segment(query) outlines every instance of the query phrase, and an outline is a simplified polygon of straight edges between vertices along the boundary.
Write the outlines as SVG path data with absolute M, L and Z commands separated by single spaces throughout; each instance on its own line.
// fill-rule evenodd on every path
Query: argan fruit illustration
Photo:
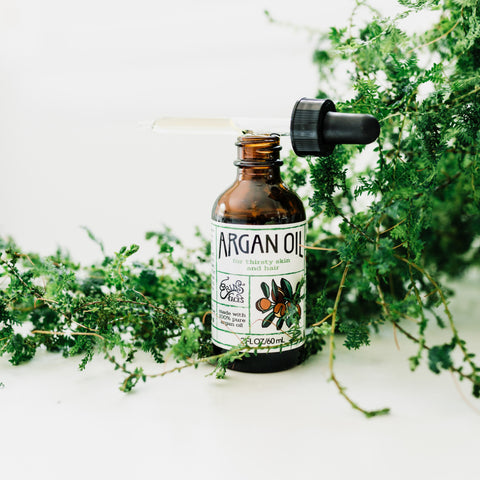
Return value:
M 284 299 L 285 295 L 283 289 L 279 288 L 275 281 L 276 280 L 272 280 L 272 289 L 271 296 L 274 303 L 282 303 Z
M 278 291 L 277 299 L 277 303 L 281 303 L 283 304 L 285 297 L 284 291 L 283 290 L 279 288 Z
M 264 312 L 270 309 L 272 304 L 271 305 L 271 301 L 267 298 L 260 298 L 255 304 L 258 311 Z
M 274 307 L 274 313 L 276 317 L 281 317 L 285 315 L 286 311 L 286 305 L 283 303 L 277 303 Z

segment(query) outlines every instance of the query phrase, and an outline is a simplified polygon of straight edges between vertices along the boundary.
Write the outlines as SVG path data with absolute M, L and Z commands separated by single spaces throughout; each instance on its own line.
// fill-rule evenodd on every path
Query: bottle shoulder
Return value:
M 250 181 L 237 181 L 220 195 L 214 204 L 212 211 L 212 220 L 228 223 L 251 224 L 261 225 L 268 223 L 293 223 L 305 220 L 305 210 L 302 202 L 299 197 L 282 182 L 270 183 L 263 181 L 248 180 Z

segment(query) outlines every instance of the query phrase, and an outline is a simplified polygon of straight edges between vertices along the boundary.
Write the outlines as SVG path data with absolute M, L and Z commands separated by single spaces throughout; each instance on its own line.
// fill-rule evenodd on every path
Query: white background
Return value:
M 270 24 L 262 13 L 266 8 L 279 20 L 321 29 L 345 24 L 354 1 L 218 0 L 134 1 L 0 0 L 0 235 L 12 235 L 24 248 L 49 254 L 59 245 L 70 250 L 74 258 L 85 262 L 99 258 L 99 252 L 79 226 L 89 226 L 111 252 L 126 244 L 139 243 L 145 256 L 151 248 L 143 242 L 144 231 L 168 225 L 182 238 L 191 238 L 196 224 L 207 234 L 211 206 L 216 196 L 234 179 L 234 136 L 158 135 L 148 127 L 156 118 L 167 115 L 191 116 L 288 117 L 297 98 L 315 95 L 318 87 L 311 59 L 317 36 L 306 30 Z M 414 351 L 404 341 L 396 352 L 391 331 L 384 331 L 367 350 L 352 354 L 339 347 L 337 358 L 338 375 L 356 401 L 369 408 L 392 407 L 392 415 L 368 421 L 351 409 L 328 381 L 327 354 L 321 354 L 295 370 L 264 376 L 233 374 L 223 383 L 202 375 L 210 370 L 191 371 L 149 382 L 129 396 L 117 391 L 121 376 L 99 358 L 83 373 L 76 369 L 77 360 L 42 353 L 29 364 L 15 368 L 0 358 L 0 379 L 6 386 L 0 392 L 0 466 L 2 478 L 214 478 L 330 478 L 334 479 L 479 478 L 478 460 L 479 416 L 462 399 L 449 375 L 435 376 L 424 369 L 410 374 L 406 358 Z M 462 287 L 465 295 L 452 306 L 473 349 L 480 350 L 480 339 L 471 314 L 477 311 L 478 276 Z M 378 2 L 387 13 L 394 10 L 394 0 Z M 427 20 L 411 19 L 408 28 L 415 28 Z M 145 359 L 149 372 L 162 369 Z
M 347 24 L 354 0 L 321 1 L 251 0 L 238 1 L 150 0 L 86 0 L 79 2 L 60 0 L 0 0 L 0 235 L 12 235 L 23 248 L 49 255 L 58 246 L 68 249 L 77 261 L 98 259 L 99 251 L 80 227 L 87 226 L 105 243 L 109 253 L 133 242 L 143 245 L 139 256 L 150 254 L 143 241 L 145 231 L 168 225 L 183 239 L 190 239 L 197 225 L 207 234 L 211 207 L 217 195 L 234 180 L 235 135 L 158 135 L 149 128 L 154 120 L 164 116 L 279 117 L 288 118 L 297 98 L 315 96 L 319 85 L 311 57 L 318 40 L 316 32 Z M 387 13 L 394 10 L 395 1 L 377 2 Z M 270 24 L 263 12 L 266 8 L 282 25 Z M 410 18 L 408 29 L 421 25 L 421 19 Z
M 116 250 L 126 243 L 141 243 L 146 230 L 168 225 L 183 238 L 191 236 L 197 224 L 206 234 L 211 206 L 217 196 L 234 178 L 235 136 L 157 135 L 148 128 L 155 119 L 164 116 L 288 117 L 294 102 L 300 97 L 315 95 L 317 86 L 315 67 L 310 62 L 316 39 L 308 33 L 270 24 L 262 12 L 266 7 L 279 19 L 322 26 L 347 13 L 323 2 L 279 2 L 194 0 L 162 1 L 13 1 L 2 0 L 0 14 L 0 152 L 1 158 L 0 233 L 12 235 L 24 248 L 49 253 L 59 245 L 68 249 L 79 260 L 95 258 L 97 250 L 79 227 L 85 224 L 104 240 L 109 250 Z

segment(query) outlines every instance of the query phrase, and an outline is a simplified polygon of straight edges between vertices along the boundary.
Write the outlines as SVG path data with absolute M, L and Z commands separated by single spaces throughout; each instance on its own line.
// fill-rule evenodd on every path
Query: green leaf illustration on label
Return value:
M 268 328 L 276 322 L 276 329 L 280 331 L 285 323 L 289 329 L 293 325 L 295 320 L 300 318 L 301 312 L 301 308 L 299 304 L 300 298 L 300 293 L 302 282 L 297 283 L 294 294 L 291 283 L 286 278 L 281 278 L 279 287 L 276 281 L 272 279 L 271 299 L 268 298 L 270 293 L 268 285 L 262 281 L 261 288 L 265 297 L 259 298 L 256 302 L 256 309 L 263 313 L 269 312 L 262 322 L 262 328 Z
M 261 288 L 264 294 L 264 296 L 268 298 L 270 295 L 270 290 L 268 285 L 264 282 L 261 283 Z

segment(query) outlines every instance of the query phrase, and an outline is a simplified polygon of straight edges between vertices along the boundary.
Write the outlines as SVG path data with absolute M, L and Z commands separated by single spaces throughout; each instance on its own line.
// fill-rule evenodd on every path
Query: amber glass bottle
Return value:
M 281 179 L 279 153 L 281 148 L 278 135 L 245 135 L 238 138 L 237 177 L 232 186 L 219 196 L 212 209 L 212 341 L 217 352 L 223 352 L 242 344 L 255 349 L 257 353 L 233 362 L 229 368 L 250 372 L 270 372 L 284 370 L 298 364 L 301 360 L 305 335 L 305 304 L 304 300 L 305 256 L 303 245 L 305 238 L 305 210 L 299 197 L 287 188 Z

